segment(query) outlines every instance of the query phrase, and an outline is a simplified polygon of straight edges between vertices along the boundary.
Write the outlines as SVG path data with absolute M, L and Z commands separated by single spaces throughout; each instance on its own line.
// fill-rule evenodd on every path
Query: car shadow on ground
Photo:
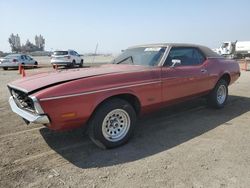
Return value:
M 203 99 L 187 102 L 170 107 L 155 113 L 149 116 L 141 118 L 138 122 L 134 137 L 126 145 L 110 150 L 103 150 L 97 147 L 89 140 L 87 136 L 83 135 L 80 131 L 76 131 L 61 133 L 52 132 L 45 128 L 41 129 L 40 132 L 47 143 L 50 147 L 64 158 L 76 166 L 82 168 L 87 168 L 111 166 L 134 161 L 162 152 L 179 145 L 222 125 L 228 126 L 232 125 L 229 121 L 249 111 L 250 109 L 250 98 L 235 96 L 230 96 L 227 104 L 225 108 L 220 110 L 211 109 L 206 107 L 206 101 Z

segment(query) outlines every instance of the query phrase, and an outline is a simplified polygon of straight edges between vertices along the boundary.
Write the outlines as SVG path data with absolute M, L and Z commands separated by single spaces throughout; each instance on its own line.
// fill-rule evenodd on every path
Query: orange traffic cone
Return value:
M 247 62 L 245 60 L 241 67 L 241 71 L 242 70 L 246 71 L 247 69 Z
M 22 77 L 25 77 L 26 75 L 24 67 L 22 69 Z
M 22 65 L 20 63 L 18 67 L 19 74 L 22 74 Z

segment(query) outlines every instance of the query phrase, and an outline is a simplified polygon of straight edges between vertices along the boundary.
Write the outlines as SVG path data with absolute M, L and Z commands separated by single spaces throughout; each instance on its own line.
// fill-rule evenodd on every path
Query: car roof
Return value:
M 170 47 L 168 48 L 175 47 L 194 47 L 200 49 L 204 54 L 207 58 L 224 58 L 209 48 L 205 46 L 196 44 L 182 43 L 156 43 L 154 44 L 153 44 L 138 45 L 134 46 L 127 48 L 130 49 L 142 47 L 150 48 L 151 47 Z
M 9 56 L 18 57 L 16 56 L 26 55 L 24 54 L 9 54 L 6 56 L 5 57 Z
M 8 54 L 11 56 L 18 56 L 23 55 L 25 54 Z

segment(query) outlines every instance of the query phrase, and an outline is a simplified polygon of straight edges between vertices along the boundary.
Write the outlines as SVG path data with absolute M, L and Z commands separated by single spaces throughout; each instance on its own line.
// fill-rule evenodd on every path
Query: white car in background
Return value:
M 8 68 L 16 68 L 21 64 L 28 67 L 37 67 L 38 63 L 38 62 L 31 57 L 27 55 L 23 54 L 10 54 L 5 57 L 0 59 L 0 68 L 1 66 L 4 70 L 8 70 Z
M 59 51 L 54 51 L 52 55 L 51 56 L 51 63 L 53 66 L 54 69 L 56 65 L 57 66 L 73 67 L 77 66 L 76 65 L 80 67 L 83 67 L 84 60 L 82 58 L 76 51 L 72 50 L 62 51 L 64 50 L 57 50 Z

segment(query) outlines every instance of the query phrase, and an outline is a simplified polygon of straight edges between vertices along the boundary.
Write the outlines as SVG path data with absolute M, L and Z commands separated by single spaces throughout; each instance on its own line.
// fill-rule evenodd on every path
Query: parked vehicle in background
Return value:
M 0 64 L 4 59 L 4 57 L 1 57 L 0 60 Z
M 51 63 L 55 69 L 55 66 L 75 67 L 76 66 L 83 67 L 84 60 L 82 58 L 76 51 L 72 50 L 69 50 L 65 51 L 54 51 L 52 55 L 51 56 Z
M 250 41 L 237 41 L 233 42 L 229 41 L 230 42 L 223 42 L 220 48 L 216 49 L 215 51 L 219 54 L 225 57 L 231 58 L 234 59 L 239 59 L 247 57 L 250 57 Z
M 216 108 L 223 108 L 226 103 L 228 95 L 228 86 L 233 83 L 239 78 L 240 74 L 239 64 L 235 61 L 226 59 L 220 56 L 208 48 L 203 46 L 186 44 L 154 44 L 132 47 L 126 50 L 110 64 L 97 67 L 76 70 L 58 71 L 36 75 L 21 79 L 8 84 L 11 95 L 9 102 L 12 110 L 20 116 L 28 123 L 30 122 L 43 124 L 53 130 L 69 130 L 85 126 L 88 130 L 90 138 L 99 146 L 105 148 L 112 148 L 124 144 L 131 136 L 135 127 L 137 116 L 149 113 L 172 104 L 197 97 L 205 96 L 210 106 Z
M 37 67 L 38 63 L 38 62 L 28 55 L 22 54 L 10 54 L 3 58 L 1 58 L 0 63 L 0 68 L 1 66 L 4 70 L 8 70 L 8 68 L 16 68 L 21 64 L 25 66 L 26 64 L 29 67 L 33 65 L 33 67 Z

